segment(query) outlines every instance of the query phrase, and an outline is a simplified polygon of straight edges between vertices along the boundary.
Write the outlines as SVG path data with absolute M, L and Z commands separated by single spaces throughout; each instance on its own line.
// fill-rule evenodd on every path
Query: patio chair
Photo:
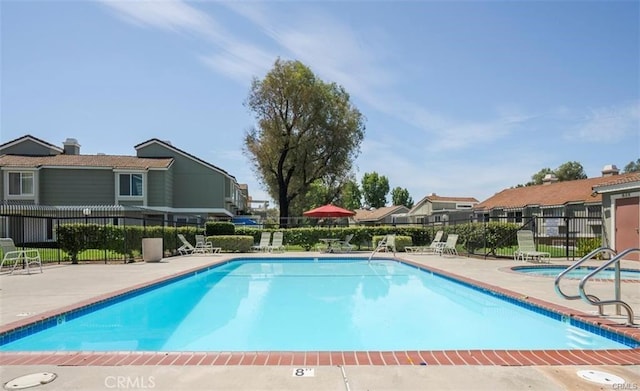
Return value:
M 0 266 L 0 271 L 6 262 L 8 267 L 13 261 L 13 266 L 10 273 L 11 275 L 19 265 L 24 262 L 26 273 L 30 275 L 30 265 L 38 265 L 41 273 L 43 273 L 40 253 L 37 249 L 21 250 L 17 250 L 12 238 L 0 238 L 0 247 L 3 253 L 3 257 Z
M 517 233 L 518 249 L 514 253 L 514 259 L 518 260 L 536 262 L 541 262 L 550 263 L 550 252 L 545 252 L 537 251 L 534 239 L 533 232 L 529 230 L 519 230 Z
M 434 253 L 432 254 L 438 253 L 438 249 L 444 245 L 445 243 L 441 241 L 443 235 L 443 231 L 437 231 L 434 238 L 429 246 L 406 246 L 405 251 L 409 253 L 421 253 L 419 254 Z
M 213 244 L 211 242 L 207 241 L 205 235 L 195 235 L 196 240 L 196 244 L 194 247 L 193 253 L 206 254 L 218 254 L 222 251 L 220 247 L 213 247 Z
M 456 247 L 458 238 L 458 234 L 448 234 L 447 237 L 446 241 L 443 246 L 441 246 L 435 251 L 441 256 L 445 254 L 454 255 L 458 255 L 458 253 Z
M 283 244 L 283 232 L 281 231 L 277 231 L 273 233 L 272 243 L 268 246 L 268 250 L 269 252 L 280 251 L 284 252 L 285 248 Z
M 355 246 L 350 243 L 354 235 L 353 234 L 350 234 L 346 235 L 344 240 L 336 242 L 335 246 L 340 250 L 349 252 L 352 251 Z
M 265 252 L 269 250 L 269 248 L 271 241 L 271 232 L 265 231 L 261 232 L 261 236 L 259 244 L 254 245 L 250 248 L 255 251 Z
M 182 244 L 183 245 L 178 248 L 178 253 L 182 255 L 190 255 L 194 253 L 195 248 L 191 243 L 187 241 L 183 234 L 177 234 L 178 237 Z

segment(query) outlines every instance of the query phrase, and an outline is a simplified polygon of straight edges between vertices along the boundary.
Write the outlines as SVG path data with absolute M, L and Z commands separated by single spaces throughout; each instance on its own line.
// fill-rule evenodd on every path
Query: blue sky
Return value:
M 342 84 L 366 119 L 366 136 L 356 163 L 358 180 L 371 171 L 388 177 L 391 187 L 406 187 L 415 202 L 432 192 L 444 196 L 476 197 L 481 201 L 503 189 L 530 180 L 531 175 L 545 167 L 555 168 L 567 161 L 580 161 L 589 177 L 598 176 L 604 164 L 616 164 L 619 168 L 640 157 L 640 1 L 263 1 L 247 2 L 201 1 L 31 1 L 3 0 L 0 4 L 2 46 L 0 136 L 2 144 L 28 133 L 60 146 L 67 137 L 77 138 L 83 153 L 135 154 L 134 145 L 152 138 L 169 140 L 176 146 L 228 171 L 241 183 L 247 183 L 254 200 L 267 197 L 242 152 L 243 133 L 254 125 L 254 118 L 244 105 L 252 78 L 263 78 L 277 58 L 301 60 L 324 80 Z

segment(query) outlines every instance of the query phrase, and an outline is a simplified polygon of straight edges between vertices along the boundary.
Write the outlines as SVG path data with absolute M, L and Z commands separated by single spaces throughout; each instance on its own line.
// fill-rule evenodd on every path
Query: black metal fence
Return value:
M 0 204 L 0 237 L 11 237 L 18 248 L 39 248 L 44 263 L 59 263 L 71 261 L 69 254 L 63 250 L 58 235 L 62 226 L 71 224 L 87 226 L 87 231 L 107 232 L 106 227 L 116 227 L 122 234 L 117 250 L 101 248 L 85 248 L 77 256 L 78 261 L 126 262 L 140 256 L 141 242 L 140 237 L 162 237 L 166 239 L 169 233 L 173 240 L 165 240 L 163 243 L 165 254 L 175 254 L 178 246 L 177 229 L 170 232 L 164 228 L 191 227 L 199 231 L 204 231 L 204 225 L 197 223 L 165 220 L 157 215 L 149 216 L 142 215 L 138 210 L 115 206 L 91 206 L 70 208 L 12 204 Z
M 179 245 L 176 238 L 167 238 L 166 227 L 190 227 L 204 232 L 204 222 L 173 221 L 161 219 L 161 215 L 145 216 L 138 210 L 117 206 L 92 206 L 68 208 L 13 204 L 0 204 L 0 237 L 10 237 L 18 247 L 40 248 L 46 262 L 69 262 L 69 255 L 61 249 L 57 234 L 63 224 L 84 224 L 99 228 L 114 226 L 121 228 L 124 233 L 117 251 L 101 249 L 84 249 L 77 259 L 81 261 L 127 261 L 140 255 L 140 235 L 127 235 L 127 227 L 135 227 L 142 232 L 142 237 L 164 237 L 164 254 L 174 254 Z M 519 228 L 533 231 L 538 250 L 549 252 L 555 258 L 576 259 L 603 244 L 604 225 L 601 217 L 557 216 L 523 216 L 491 217 L 487 215 L 419 224 L 401 223 L 393 224 L 398 227 L 422 227 L 432 238 L 435 231 L 442 230 L 448 233 L 458 233 L 460 237 L 459 248 L 463 254 L 487 257 L 512 257 L 517 247 L 516 233 Z M 292 225 L 316 226 L 318 221 L 301 218 Z M 347 226 L 346 218 L 337 225 Z M 261 228 L 278 228 L 274 226 L 264 226 Z M 171 234 L 175 236 L 177 231 L 171 229 Z
M 509 217 L 473 216 L 467 219 L 450 220 L 443 222 L 431 222 L 422 225 L 429 227 L 430 231 L 444 230 L 457 231 L 456 227 L 467 226 L 474 228 L 470 230 L 462 230 L 463 233 L 470 231 L 466 238 L 464 234 L 460 237 L 463 242 L 463 250 L 472 255 L 488 257 L 512 257 L 517 247 L 517 230 L 524 229 L 533 231 L 538 251 L 549 252 L 553 258 L 565 258 L 569 260 L 577 259 L 594 249 L 603 245 L 604 223 L 601 217 L 563 216 L 515 216 Z M 511 225 L 516 229 L 504 229 L 505 225 Z

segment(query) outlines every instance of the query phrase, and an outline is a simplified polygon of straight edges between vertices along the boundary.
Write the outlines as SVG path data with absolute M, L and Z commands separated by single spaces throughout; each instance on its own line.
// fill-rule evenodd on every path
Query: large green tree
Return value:
M 362 191 L 365 203 L 367 206 L 377 208 L 386 206 L 386 197 L 390 189 L 388 179 L 384 176 L 380 176 L 376 171 L 371 173 L 365 173 L 362 179 Z
M 582 165 L 579 162 L 573 161 L 564 163 L 554 170 L 548 168 L 544 168 L 532 175 L 532 181 L 528 182 L 526 186 L 538 185 L 543 183 L 543 179 L 548 174 L 554 174 L 559 181 L 567 181 L 587 178 L 587 176 Z
M 403 205 L 410 209 L 413 207 L 414 202 L 407 189 L 405 188 L 397 187 L 392 190 L 391 194 L 392 198 L 392 205 Z
M 354 180 L 350 180 L 343 184 L 340 195 L 341 201 L 343 207 L 349 210 L 354 210 L 362 208 L 362 193 L 356 181 Z
M 626 165 L 625 166 L 623 170 L 624 173 L 636 172 L 640 172 L 640 158 L 635 161 L 636 162 L 632 161 L 630 162 Z
M 542 184 L 543 182 L 544 177 L 548 174 L 555 174 L 553 170 L 547 167 L 542 169 L 538 172 L 532 175 L 532 181 L 527 183 L 526 186 L 537 185 Z
M 555 174 L 559 181 L 568 181 L 582 179 L 586 179 L 587 177 L 583 167 L 579 162 L 575 161 L 570 161 L 561 165 L 555 170 Z
M 307 191 L 315 181 L 329 176 L 344 177 L 351 171 L 353 162 L 359 153 L 364 134 L 364 117 L 351 102 L 348 93 L 339 85 L 322 81 L 306 66 L 300 62 L 277 59 L 273 67 L 262 80 L 254 79 L 245 105 L 255 114 L 257 126 L 245 133 L 244 152 L 251 160 L 256 174 L 269 193 L 278 203 L 280 211 L 280 225 L 287 227 L 291 203 Z

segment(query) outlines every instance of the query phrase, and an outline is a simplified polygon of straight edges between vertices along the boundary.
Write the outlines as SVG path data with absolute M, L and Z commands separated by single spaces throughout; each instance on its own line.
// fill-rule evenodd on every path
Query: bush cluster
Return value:
M 444 231 L 445 235 L 454 233 L 459 235 L 458 244 L 472 253 L 475 249 L 484 248 L 508 247 L 516 244 L 516 232 L 519 225 L 512 223 L 490 222 L 485 224 L 481 223 L 471 223 L 433 227 L 399 227 L 388 226 L 370 227 L 364 226 L 328 228 L 322 227 L 284 229 L 284 244 L 299 246 L 308 251 L 312 249 L 323 238 L 344 239 L 347 234 L 353 234 L 351 243 L 358 248 L 372 248 L 383 235 L 396 234 L 396 249 L 402 252 L 406 246 L 429 245 L 438 230 Z M 194 227 L 169 227 L 155 226 L 151 227 L 84 224 L 66 224 L 59 226 L 57 233 L 59 247 L 70 254 L 73 261 L 77 261 L 78 252 L 88 249 L 98 249 L 111 250 L 132 257 L 134 253 L 141 253 L 142 238 L 163 237 L 164 250 L 175 251 L 181 244 L 176 236 L 180 232 L 190 242 L 195 244 L 195 235 L 202 231 Z M 263 229 L 241 226 L 237 227 L 227 222 L 208 222 L 205 227 L 207 238 L 216 247 L 221 247 L 224 252 L 248 252 L 253 244 L 259 242 Z M 578 243 L 579 251 L 586 253 L 597 243 Z M 273 232 L 279 229 L 268 229 Z

